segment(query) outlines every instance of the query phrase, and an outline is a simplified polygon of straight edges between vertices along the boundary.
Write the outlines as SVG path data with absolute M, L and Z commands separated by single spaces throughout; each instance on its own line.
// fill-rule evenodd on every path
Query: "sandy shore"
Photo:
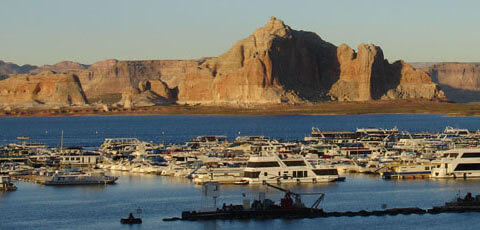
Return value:
M 324 102 L 312 104 L 305 104 L 295 105 L 289 104 L 245 106 L 190 106 L 180 105 L 141 107 L 131 109 L 115 108 L 106 111 L 99 109 L 88 107 L 78 107 L 55 109 L 15 109 L 7 111 L 0 111 L 0 116 L 80 116 L 103 115 L 336 115 L 359 114 L 389 114 L 412 113 L 424 113 L 443 114 L 453 116 L 476 116 L 480 115 L 480 105 L 476 104 L 470 104 L 424 101 L 377 101 L 373 102 Z

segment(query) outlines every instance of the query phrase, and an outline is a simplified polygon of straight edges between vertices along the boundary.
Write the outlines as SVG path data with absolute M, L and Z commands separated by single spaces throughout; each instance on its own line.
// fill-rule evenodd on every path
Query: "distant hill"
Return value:
M 8 62 L 7 63 L 3 61 L 0 60 L 0 79 L 4 79 L 4 78 L 8 77 L 8 74 L 18 74 L 18 73 L 22 74 L 24 73 L 28 73 L 32 70 L 36 69 L 38 67 L 31 65 L 26 65 L 20 66 L 16 64 Z

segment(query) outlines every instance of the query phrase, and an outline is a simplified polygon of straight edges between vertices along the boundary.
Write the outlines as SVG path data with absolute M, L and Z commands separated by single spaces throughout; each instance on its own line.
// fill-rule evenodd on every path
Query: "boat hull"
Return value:
M 198 220 L 221 219 L 245 219 L 258 218 L 262 219 L 281 218 L 298 218 L 313 217 L 323 215 L 324 213 L 322 209 L 304 208 L 299 208 L 297 209 L 282 209 L 260 210 L 233 210 L 227 211 L 221 210 L 213 212 L 203 212 L 187 211 L 182 213 L 182 220 Z
M 49 181 L 45 181 L 44 185 L 50 186 L 63 185 L 91 185 L 110 184 L 114 184 L 115 182 L 115 180 L 106 180 L 104 181 L 73 181 L 59 182 Z
M 142 219 L 140 218 L 123 218 L 120 220 L 121 224 L 140 224 L 142 223 Z

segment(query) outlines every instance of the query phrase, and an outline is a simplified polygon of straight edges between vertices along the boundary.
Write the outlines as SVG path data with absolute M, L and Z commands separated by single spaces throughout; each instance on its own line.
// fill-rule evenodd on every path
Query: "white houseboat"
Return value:
M 51 179 L 44 182 L 45 185 L 81 185 L 102 184 L 111 184 L 115 183 L 118 177 L 110 176 L 105 175 L 104 170 L 95 170 L 87 172 L 57 172 L 53 175 Z
M 440 161 L 440 164 L 432 170 L 431 178 L 469 178 L 480 177 L 480 148 L 474 148 L 472 149 L 455 149 L 442 152 L 443 156 Z
M 336 181 L 340 179 L 337 169 L 333 167 L 317 168 L 313 167 L 304 157 L 300 156 L 285 159 L 281 159 L 277 156 L 264 156 L 250 157 L 250 158 L 244 171 L 244 176 L 243 180 L 247 183 L 251 184 L 260 183 L 323 183 Z

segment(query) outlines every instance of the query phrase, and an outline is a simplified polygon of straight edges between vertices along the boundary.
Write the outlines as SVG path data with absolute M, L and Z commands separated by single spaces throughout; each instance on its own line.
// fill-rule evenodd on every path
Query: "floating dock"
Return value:
M 273 219 L 278 218 L 289 219 L 312 218 L 343 217 L 353 217 L 360 216 L 364 217 L 373 216 L 387 216 L 385 215 L 393 216 L 401 214 L 403 215 L 420 214 L 418 215 L 428 214 L 451 213 L 480 212 L 480 207 L 446 207 L 442 206 L 440 207 L 434 207 L 430 209 L 422 209 L 417 207 L 409 208 L 397 208 L 381 210 L 369 211 L 362 210 L 358 211 L 332 212 L 325 212 L 321 209 L 310 210 L 309 208 L 298 210 L 279 210 L 273 211 L 251 210 L 225 211 L 221 211 L 205 213 L 189 212 L 183 212 L 182 217 L 164 218 L 163 221 L 178 221 L 176 220 L 189 221 L 221 219 L 227 220 L 238 219 Z

